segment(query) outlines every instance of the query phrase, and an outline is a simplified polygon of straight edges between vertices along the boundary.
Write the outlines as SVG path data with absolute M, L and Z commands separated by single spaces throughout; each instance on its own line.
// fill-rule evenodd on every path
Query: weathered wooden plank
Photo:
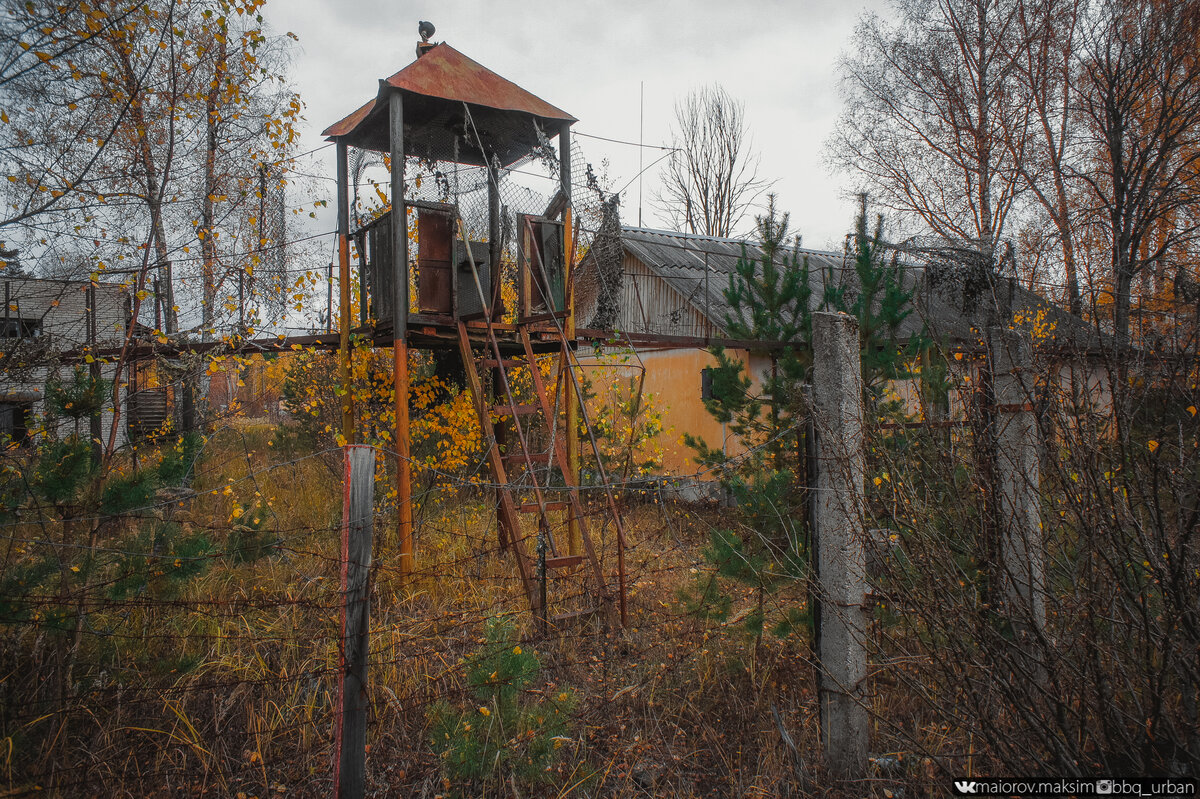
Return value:
M 341 653 L 342 678 L 337 725 L 337 753 L 336 796 L 340 799 L 357 799 L 365 795 L 365 772 L 369 623 L 369 578 L 373 540 L 375 451 L 371 446 L 349 445 L 344 448 L 344 477 L 345 481 L 342 535 L 341 586 L 343 595 Z
M 562 511 L 571 508 L 570 503 L 564 502 L 546 502 L 543 507 L 535 503 L 526 503 L 518 506 L 518 512 L 534 514 L 532 513 L 551 512 Z
M 540 410 L 538 406 L 530 404 L 513 406 L 507 405 L 498 405 L 489 407 L 489 412 L 494 416 L 503 417 L 536 415 Z

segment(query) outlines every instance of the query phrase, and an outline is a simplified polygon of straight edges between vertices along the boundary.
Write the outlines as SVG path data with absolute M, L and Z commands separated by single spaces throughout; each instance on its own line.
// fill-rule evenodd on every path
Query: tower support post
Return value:
M 409 302 L 409 265 L 407 213 L 404 188 L 405 158 L 403 93 L 394 89 L 389 96 L 391 181 L 392 262 L 394 271 L 393 318 L 394 391 L 397 505 L 397 528 L 400 576 L 405 579 L 412 574 L 414 566 L 409 415 L 409 371 L 407 337 Z
M 336 142 L 337 202 L 337 229 L 339 292 L 339 375 L 345 391 L 341 403 L 341 432 L 346 444 L 356 443 L 353 416 L 353 401 L 351 387 L 351 353 L 350 349 L 351 311 L 351 287 L 349 249 L 349 189 L 347 144 L 340 139 Z
M 569 350 L 574 346 L 576 331 L 573 278 L 575 245 L 572 225 L 573 219 L 571 180 L 571 146 L 570 123 L 564 122 L 560 129 L 559 141 L 560 151 L 560 176 L 561 190 L 566 201 L 563 213 L 563 230 L 565 275 L 564 298 L 566 317 L 564 325 L 565 341 L 563 368 L 572 369 Z M 564 395 L 567 456 L 570 473 L 568 482 L 578 486 L 579 478 L 580 443 L 578 430 L 579 407 L 572 380 L 565 376 L 561 376 Z M 573 509 L 568 512 L 568 552 L 572 555 L 579 555 L 581 547 L 579 522 Z

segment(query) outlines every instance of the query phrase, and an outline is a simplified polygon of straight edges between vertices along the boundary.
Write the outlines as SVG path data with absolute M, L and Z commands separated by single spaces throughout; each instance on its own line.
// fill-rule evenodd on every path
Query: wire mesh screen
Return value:
M 414 314 L 469 316 L 481 312 L 484 298 L 489 295 L 498 316 L 511 318 L 516 304 L 521 219 L 560 216 L 562 176 L 558 143 L 538 130 L 541 145 L 516 162 L 502 167 L 494 158 L 491 167 L 461 162 L 480 159 L 482 145 L 467 109 L 463 129 L 437 132 L 443 139 L 430 152 L 451 154 L 445 159 L 409 156 L 404 166 L 409 270 L 409 309 Z M 377 179 L 365 179 L 371 168 L 387 165 L 382 157 L 358 150 L 351 156 L 351 171 L 356 190 L 356 227 L 365 234 L 355 239 L 363 264 L 362 284 L 368 296 L 361 309 L 362 320 L 390 325 L 391 293 L 391 274 L 389 204 L 385 190 L 390 177 L 380 172 Z M 608 197 L 581 147 L 572 141 L 569 191 L 575 222 L 570 232 L 574 258 L 581 266 L 601 226 Z M 594 268 L 585 268 L 577 281 L 593 297 L 598 277 Z M 531 257 L 531 267 L 540 268 L 539 258 Z M 500 271 L 493 281 L 492 270 Z
M 296 234 L 289 222 L 295 196 L 288 188 L 289 174 L 272 165 L 249 175 L 240 175 L 231 188 L 213 196 L 221 198 L 210 228 L 204 228 L 199 244 L 179 247 L 170 259 L 171 273 L 161 270 L 150 278 L 159 280 L 158 297 L 144 301 L 142 322 L 151 323 L 156 312 L 162 317 L 176 316 L 180 331 L 207 332 L 263 328 L 278 323 L 291 305 L 293 276 L 298 249 L 293 240 Z

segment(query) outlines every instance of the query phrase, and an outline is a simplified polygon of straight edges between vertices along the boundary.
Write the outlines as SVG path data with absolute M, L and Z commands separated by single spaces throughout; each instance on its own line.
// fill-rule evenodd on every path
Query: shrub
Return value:
M 456 708 L 442 701 L 430 710 L 430 739 L 434 750 L 440 756 L 445 777 L 463 787 L 464 782 L 476 787 L 491 779 L 516 779 L 528 784 L 547 781 L 552 764 L 567 736 L 570 713 L 575 704 L 574 693 L 565 689 L 536 694 L 527 690 L 539 677 L 540 661 L 533 650 L 516 642 L 512 622 L 493 618 L 487 623 L 486 642 L 479 651 L 466 660 L 465 673 L 474 703 L 466 709 Z

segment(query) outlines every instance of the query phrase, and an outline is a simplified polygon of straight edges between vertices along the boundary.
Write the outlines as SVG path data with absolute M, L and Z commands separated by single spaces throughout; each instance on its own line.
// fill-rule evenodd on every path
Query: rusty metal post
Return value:
M 409 295 L 409 264 L 407 218 L 404 187 L 405 164 L 403 94 L 395 89 L 389 96 L 390 130 L 391 189 L 392 206 L 391 215 L 393 248 L 392 261 L 395 272 L 393 303 L 393 339 L 397 502 L 397 524 L 400 576 L 405 578 L 412 574 L 414 563 L 412 528 L 412 503 L 409 418 L 409 372 L 407 348 L 407 331 Z
M 498 484 L 494 491 L 494 495 L 498 524 L 498 545 L 501 550 L 506 550 L 511 546 L 514 539 L 520 532 L 510 527 L 509 518 L 501 509 L 504 501 L 504 495 L 508 489 Z M 495 444 L 501 453 L 508 454 L 508 422 L 498 419 L 494 424 L 494 432 Z M 504 379 L 497 369 L 492 378 L 491 392 L 493 397 L 498 398 L 504 397 Z M 503 399 L 495 399 L 496 404 L 503 404 Z
M 565 346 L 570 349 L 575 339 L 576 331 L 573 278 L 575 245 L 572 225 L 571 150 L 570 123 L 563 122 L 559 135 L 560 157 L 560 182 L 565 202 L 563 214 L 563 228 L 565 275 L 565 309 L 567 313 L 564 328 L 566 341 Z M 574 391 L 569 389 L 570 382 L 564 380 L 566 441 L 568 466 L 571 472 L 568 479 L 571 484 L 578 485 L 580 445 L 578 429 L 578 401 Z M 568 554 L 577 555 L 581 550 L 579 522 L 573 509 L 568 512 Z M 564 368 L 571 369 L 570 357 L 564 359 Z
M 493 155 L 493 161 L 488 167 L 488 228 L 490 285 L 488 289 L 491 298 L 489 307 L 490 317 L 493 321 L 502 321 L 505 310 L 502 297 L 501 252 L 500 246 L 501 234 L 501 205 L 499 189 L 499 163 Z
M 499 179 L 498 161 L 493 155 L 493 161 L 488 167 L 489 178 L 488 187 L 488 206 L 489 210 L 488 225 L 490 286 L 486 287 L 490 297 L 490 305 L 486 309 L 492 322 L 502 320 L 505 310 L 502 291 L 501 256 L 500 244 L 501 234 Z M 503 500 L 501 495 L 506 489 L 498 486 L 495 491 L 500 549 L 506 549 L 519 531 L 510 529 L 507 515 L 499 511 Z M 508 438 L 508 423 L 500 419 L 494 426 L 496 445 L 503 452 L 507 452 Z M 493 375 L 491 388 L 495 397 L 499 398 L 504 396 L 503 376 L 498 369 Z
M 349 199 L 347 145 L 340 139 L 336 142 L 337 180 L 337 213 L 340 327 L 339 356 L 341 382 L 345 390 L 341 404 L 342 419 L 341 430 L 345 443 L 352 444 L 356 442 L 353 425 L 353 401 L 351 389 L 351 361 L 350 340 L 351 318 L 351 297 L 349 251 Z

